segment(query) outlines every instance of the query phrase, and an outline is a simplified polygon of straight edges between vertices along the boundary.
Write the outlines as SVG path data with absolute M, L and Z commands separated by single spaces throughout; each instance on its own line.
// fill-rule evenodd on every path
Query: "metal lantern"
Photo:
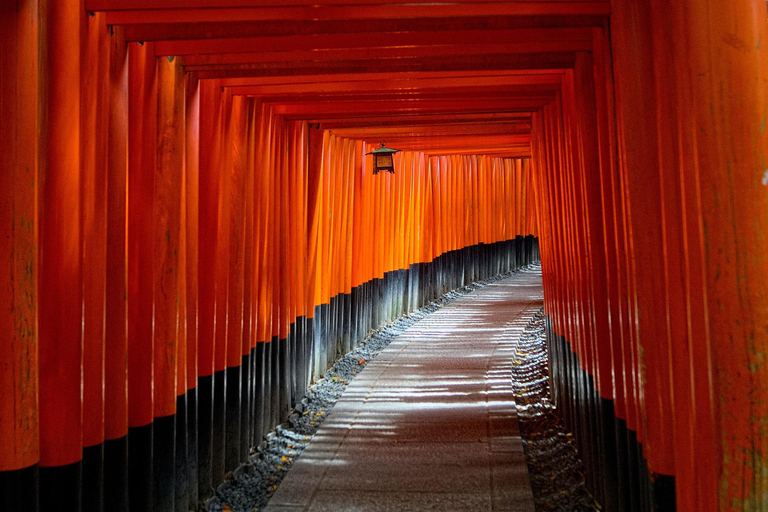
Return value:
M 402 151 L 400 150 L 386 147 L 384 142 L 382 142 L 379 148 L 368 153 L 365 155 L 373 155 L 374 165 L 374 175 L 382 171 L 386 171 L 394 174 L 394 167 L 393 154 Z

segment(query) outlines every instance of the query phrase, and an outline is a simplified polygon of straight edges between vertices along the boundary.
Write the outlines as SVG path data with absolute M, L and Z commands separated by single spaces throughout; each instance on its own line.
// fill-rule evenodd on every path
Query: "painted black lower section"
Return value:
M 225 429 L 225 469 L 233 468 L 237 466 L 241 460 L 240 447 L 241 407 L 241 367 L 231 367 L 226 369 L 226 415 L 224 427 Z
M 175 445 L 176 415 L 156 418 L 153 423 L 153 511 L 175 511 Z
M 104 510 L 111 512 L 129 512 L 128 471 L 128 436 L 112 440 L 108 440 L 104 442 L 104 469 L 103 484 Z
M 69 512 L 80 512 L 82 508 L 82 463 L 78 462 L 70 465 L 51 467 L 39 467 L 40 497 L 40 511 Z
M 152 504 L 153 500 L 152 492 L 153 486 L 152 442 L 153 438 L 153 424 L 145 426 L 130 428 L 128 434 L 128 457 L 129 479 L 129 506 L 131 511 L 138 510 L 149 512 L 153 512 Z
M 175 448 L 173 497 L 176 512 L 188 512 L 189 500 L 187 483 L 190 479 L 188 473 L 189 464 L 188 455 L 188 446 L 187 395 L 177 396 L 175 424 Z
M 186 483 L 187 489 L 187 511 L 196 509 L 198 501 L 199 462 L 198 457 L 198 389 L 192 389 L 187 392 L 186 398 L 187 408 L 187 471 L 186 475 L 187 479 Z
M 636 432 L 628 428 L 626 421 L 616 416 L 613 401 L 601 397 L 595 388 L 592 376 L 582 369 L 578 356 L 574 353 L 568 341 L 554 332 L 548 320 L 547 325 L 547 338 L 550 366 L 550 381 L 552 396 L 558 411 L 568 430 L 573 433 L 577 447 L 583 460 L 589 489 L 607 512 L 620 512 L 675 511 L 675 483 L 673 475 L 650 475 Z
M 104 447 L 102 443 L 91 447 L 84 447 L 82 457 L 82 477 L 84 482 L 88 482 L 88 486 L 93 485 L 89 492 L 84 492 L 82 498 L 82 508 L 83 512 L 103 512 L 104 508 L 103 480 L 104 470 Z
M 270 382 L 269 403 L 269 418 L 268 425 L 273 426 L 280 423 L 281 397 L 280 348 L 279 337 L 273 336 L 267 348 L 269 355 L 269 372 L 271 376 Z
M 654 510 L 657 512 L 675 512 L 675 481 L 674 477 L 667 475 L 652 475 L 652 480 L 654 504 Z
M 274 402 L 272 394 L 273 383 L 272 360 L 272 354 L 274 345 L 271 341 L 270 343 L 260 343 L 264 346 L 263 353 L 263 364 L 262 369 L 264 382 L 263 389 L 263 397 L 261 413 L 262 419 L 262 432 L 260 437 L 256 441 L 257 445 L 263 436 L 268 432 L 269 428 L 273 425 L 273 406 Z
M 197 433 L 198 440 L 197 445 L 197 487 L 198 501 L 191 510 L 196 510 L 198 504 L 210 498 L 214 494 L 212 467 L 213 451 L 213 409 L 214 387 L 213 376 L 198 377 L 197 395 L 198 399 L 197 424 L 198 428 Z
M 253 349 L 254 359 L 254 364 L 252 369 L 253 377 L 253 390 L 252 409 L 251 413 L 252 419 L 253 431 L 250 438 L 252 446 L 255 446 L 264 434 L 265 423 L 264 418 L 265 389 L 266 373 L 264 370 L 265 364 L 265 356 L 266 344 L 260 343 Z
M 251 421 L 252 369 L 253 359 L 250 353 L 242 357 L 241 364 L 241 397 L 240 426 L 241 430 L 239 438 L 239 455 L 238 460 L 242 461 L 246 459 L 251 446 L 250 437 L 250 433 L 252 428 Z
M 291 370 L 291 345 L 293 336 L 290 335 L 277 341 L 280 348 L 278 360 L 278 374 L 280 378 L 278 422 L 282 422 L 287 417 L 293 405 L 291 401 L 291 390 L 293 378 L 293 373 Z
M 197 387 L 176 399 L 177 414 L 156 419 L 149 425 L 129 429 L 128 436 L 83 450 L 83 461 L 69 466 L 0 472 L 0 511 L 113 512 L 184 512 L 201 509 L 228 473 L 247 460 L 251 447 L 257 446 L 273 427 L 284 421 L 312 382 L 321 377 L 337 358 L 355 348 L 370 331 L 418 308 L 452 290 L 539 261 L 537 241 L 532 237 L 518 237 L 513 240 L 447 252 L 429 263 L 418 263 L 371 280 L 314 308 L 314 318 L 296 317 L 287 336 L 260 343 L 234 367 L 198 378 Z M 647 510 L 634 503 L 666 503 L 665 496 L 674 496 L 674 481 L 658 475 L 641 485 L 632 474 L 608 469 L 607 461 L 614 461 L 617 468 L 635 465 L 634 474 L 645 472 L 639 446 L 614 418 L 611 403 L 595 403 L 589 407 L 590 419 L 583 418 L 579 435 L 585 438 L 582 450 L 602 442 L 599 456 L 590 454 L 590 468 L 605 467 L 601 494 L 614 496 L 614 502 L 628 504 L 615 510 Z M 580 381 L 580 395 L 596 395 L 589 379 Z M 581 418 L 574 409 L 568 417 Z
M 214 397 L 213 408 L 213 421 L 211 458 L 212 484 L 214 488 L 224 479 L 226 465 L 225 460 L 226 452 L 225 448 L 226 438 L 226 370 L 215 372 L 213 376 L 214 380 L 213 393 Z
M 36 465 L 30 467 L 18 470 L 0 471 L 0 510 L 32 512 L 37 512 L 40 510 L 38 500 L 39 476 L 39 467 Z

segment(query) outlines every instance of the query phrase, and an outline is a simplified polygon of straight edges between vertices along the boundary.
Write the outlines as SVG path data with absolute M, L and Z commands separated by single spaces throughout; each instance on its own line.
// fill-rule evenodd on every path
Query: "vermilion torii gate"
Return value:
M 590 484 L 607 509 L 765 510 L 768 487 L 768 373 L 765 363 L 768 334 L 768 210 L 767 5 L 761 0 L 466 1 L 437 3 L 281 0 L 9 0 L 0 7 L 0 430 L 0 500 L 8 510 L 173 510 L 194 509 L 335 358 L 370 329 L 447 290 L 538 258 L 541 245 L 555 394 L 589 467 Z M 394 175 L 372 176 L 364 153 L 381 141 L 401 150 Z

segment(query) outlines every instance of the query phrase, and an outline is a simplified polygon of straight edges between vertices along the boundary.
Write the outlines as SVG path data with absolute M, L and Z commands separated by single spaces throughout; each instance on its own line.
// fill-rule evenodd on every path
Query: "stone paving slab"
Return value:
M 534 511 L 534 505 L 518 426 L 511 383 L 511 368 L 516 340 L 530 317 L 542 306 L 541 272 L 528 270 L 475 291 L 452 302 L 409 328 L 376 357 L 351 383 L 271 499 L 265 512 L 490 511 Z

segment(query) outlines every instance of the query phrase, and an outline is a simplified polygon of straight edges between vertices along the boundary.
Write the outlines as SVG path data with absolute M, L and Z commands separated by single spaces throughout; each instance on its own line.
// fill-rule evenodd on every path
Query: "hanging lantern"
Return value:
M 386 147 L 384 142 L 382 142 L 379 148 L 368 153 L 365 155 L 373 155 L 374 165 L 374 175 L 382 171 L 386 171 L 394 174 L 394 166 L 393 155 L 401 150 Z

